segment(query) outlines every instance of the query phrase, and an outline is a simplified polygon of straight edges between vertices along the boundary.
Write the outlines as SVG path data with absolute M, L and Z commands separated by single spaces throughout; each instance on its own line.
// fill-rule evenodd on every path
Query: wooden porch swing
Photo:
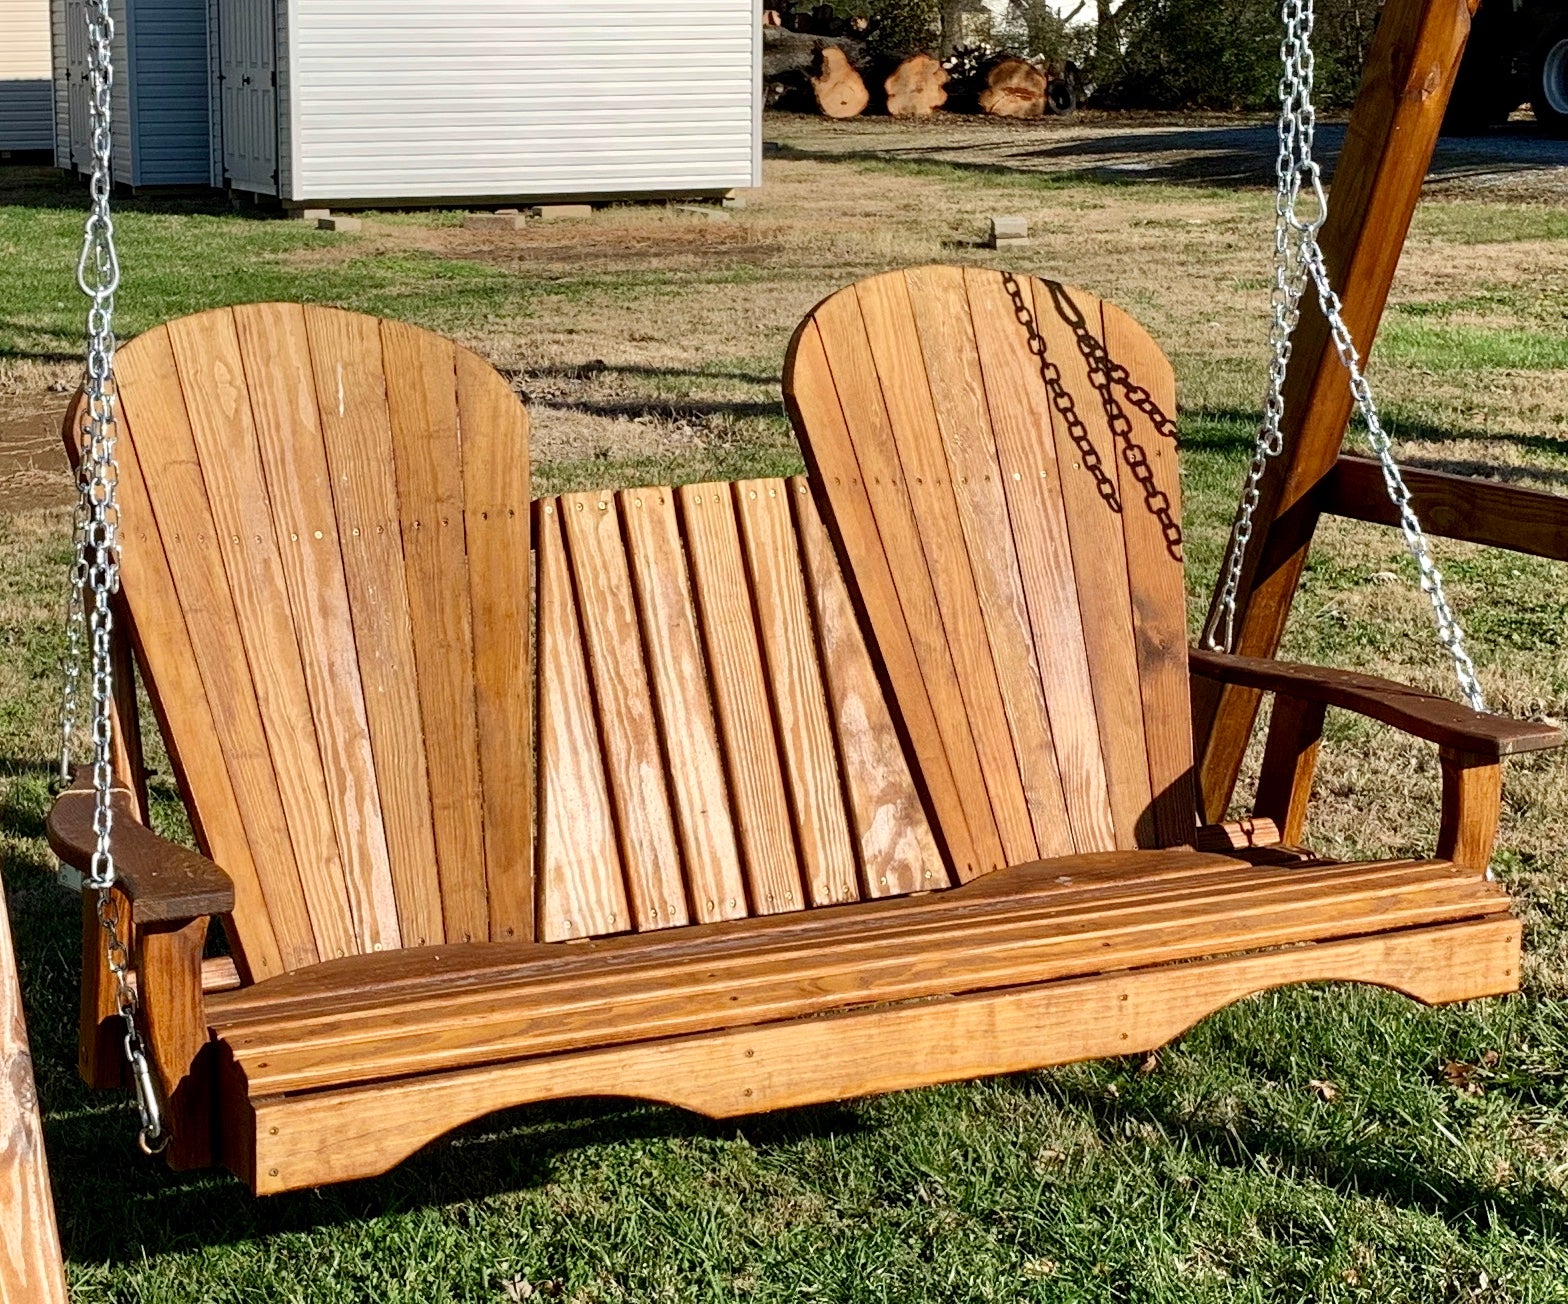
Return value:
M 530 503 L 527 417 L 504 380 L 477 356 L 423 329 L 325 308 L 272 303 L 207 312 L 146 332 L 118 354 L 122 574 L 115 857 L 132 927 L 140 1012 L 179 1168 L 222 1163 L 263 1194 L 377 1174 L 460 1123 L 509 1105 L 584 1094 L 650 1098 L 721 1117 L 1154 1048 L 1239 996 L 1293 981 L 1363 980 L 1437 1003 L 1515 990 L 1521 929 L 1486 872 L 1498 820 L 1501 757 L 1559 743 L 1557 729 L 1498 718 L 1367 676 L 1187 650 L 1173 371 L 1151 338 L 1116 306 L 1056 283 L 987 270 L 930 267 L 877 276 L 830 296 L 801 323 L 786 363 L 785 394 L 810 467 L 808 477 L 569 494 Z M 1316 857 L 1301 842 L 1318 736 L 1327 705 L 1360 711 L 1441 748 L 1445 803 L 1436 859 L 1350 865 Z M 1393 85 L 1369 81 L 1384 130 L 1347 145 L 1346 169 L 1406 149 L 1412 158 L 1352 203 L 1359 223 L 1412 206 L 1444 105 L 1394 93 L 1458 62 L 1464 5 L 1390 0 L 1378 47 L 1419 52 Z M 1201 824 L 1190 700 L 1198 682 L 1276 694 L 1254 818 Z M 149 832 L 129 666 L 134 652 L 203 854 Z M 114 996 L 90 920 L 81 1067 L 102 1086 L 119 1080 Z M 64 861 L 91 864 L 93 791 L 86 777 L 54 807 L 49 837 Z M 212 917 L 223 919 L 232 957 L 204 958 Z

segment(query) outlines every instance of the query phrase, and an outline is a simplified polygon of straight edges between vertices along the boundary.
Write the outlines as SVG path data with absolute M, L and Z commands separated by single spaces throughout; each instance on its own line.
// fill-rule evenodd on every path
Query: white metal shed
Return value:
M 53 147 L 49 0 L 0 0 L 0 153 L 47 151 Z
M 213 183 L 277 197 L 288 207 L 401 201 L 573 199 L 715 193 L 760 183 L 760 34 L 756 0 L 426 0 L 206 0 L 213 65 Z

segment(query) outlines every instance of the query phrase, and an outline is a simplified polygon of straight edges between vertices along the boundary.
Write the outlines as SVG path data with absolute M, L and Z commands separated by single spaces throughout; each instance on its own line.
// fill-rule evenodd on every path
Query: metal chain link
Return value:
M 87 317 L 83 420 L 79 431 L 78 491 L 61 717 L 60 779 L 71 783 L 84 654 L 90 648 L 92 712 L 91 737 L 95 846 L 85 886 L 97 893 L 96 914 L 103 936 L 106 965 L 115 982 L 115 1004 L 125 1024 L 124 1046 L 140 1115 L 140 1143 L 150 1154 L 168 1144 L 161 1109 L 137 1019 L 137 994 L 130 981 L 130 963 L 114 886 L 117 879 L 112 847 L 113 813 L 112 707 L 114 691 L 112 602 L 119 583 L 114 310 L 120 275 L 110 203 L 112 187 L 112 47 L 114 31 L 108 0 L 87 0 L 83 8 L 86 21 L 92 154 L 91 201 L 77 273 L 77 284 L 90 301 Z
M 1315 156 L 1314 60 L 1311 44 L 1315 0 L 1283 0 L 1284 35 L 1280 49 L 1282 67 L 1277 172 L 1274 279 L 1271 290 L 1270 357 L 1263 415 L 1224 562 L 1221 595 L 1203 637 L 1208 648 L 1230 651 L 1234 644 L 1236 611 L 1241 580 L 1266 466 L 1283 449 L 1284 386 L 1302 299 L 1309 283 L 1313 287 L 1367 431 L 1368 443 L 1379 461 L 1390 497 L 1398 511 L 1405 546 L 1417 565 L 1421 588 L 1432 604 L 1440 643 L 1449 652 L 1461 690 L 1473 710 L 1485 710 L 1484 697 L 1465 643 L 1463 630 L 1449 605 L 1444 585 L 1378 413 L 1376 403 L 1329 277 L 1318 236 L 1327 215 L 1327 202 Z M 1310 195 L 1312 209 L 1306 216 L 1300 211 L 1304 192 Z

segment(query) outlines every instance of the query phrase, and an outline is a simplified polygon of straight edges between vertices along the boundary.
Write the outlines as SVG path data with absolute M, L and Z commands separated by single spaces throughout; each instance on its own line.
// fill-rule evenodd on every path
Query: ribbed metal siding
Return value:
M 0 0 L 0 150 L 48 150 L 53 146 L 52 70 L 49 0 Z
M 456 0 L 291 0 L 286 61 L 293 131 L 285 133 L 290 170 L 285 197 L 293 200 L 502 195 L 527 197 L 719 190 L 758 183 L 758 8 L 754 0 Z
M 205 0 L 133 0 L 131 36 L 134 50 L 134 81 L 136 145 L 136 184 L 146 186 L 207 184 L 210 177 L 208 62 Z

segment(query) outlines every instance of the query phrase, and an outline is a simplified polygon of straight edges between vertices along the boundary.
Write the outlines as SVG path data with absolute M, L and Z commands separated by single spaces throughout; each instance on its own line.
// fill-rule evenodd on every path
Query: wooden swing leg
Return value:
M 116 1001 L 116 983 L 107 965 L 103 931 L 98 918 L 96 892 L 84 891 L 82 895 L 82 957 L 78 1066 L 80 1075 L 90 1088 L 101 1090 L 116 1089 L 126 1084 L 123 1048 L 123 1028 Z M 118 916 L 124 929 L 130 929 L 130 907 L 123 895 L 117 890 L 114 894 Z
M 1489 866 L 1500 822 L 1502 767 L 1498 759 L 1444 747 L 1440 753 L 1443 793 L 1443 811 L 1438 843 L 1437 854 L 1459 866 L 1484 872 Z
M 204 917 L 174 926 L 147 925 L 138 931 L 136 955 L 140 985 L 139 998 L 143 1028 L 163 1099 L 166 1124 L 173 1136 L 166 1153 L 170 1166 L 178 1170 L 207 1167 L 213 1163 L 213 1051 L 203 1013 L 202 958 L 209 920 Z

